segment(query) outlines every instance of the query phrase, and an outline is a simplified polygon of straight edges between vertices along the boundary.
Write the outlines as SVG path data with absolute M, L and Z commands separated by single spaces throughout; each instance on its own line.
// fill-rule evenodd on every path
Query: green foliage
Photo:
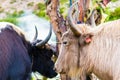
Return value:
M 36 6 L 37 9 L 34 10 L 33 13 L 38 16 L 41 17 L 45 18 L 45 19 L 49 20 L 49 18 L 46 14 L 46 8 L 45 4 L 41 3 L 38 3 Z M 67 15 L 67 11 L 69 10 L 67 10 L 69 6 L 68 0 L 60 0 L 60 13 L 65 17 Z
M 64 13 L 65 9 L 63 6 L 61 9 L 60 7 L 60 12 L 61 14 Z
M 113 8 L 112 10 L 111 8 L 107 6 L 106 8 L 103 8 L 96 3 L 98 3 L 103 0 L 93 0 L 92 3 L 93 1 L 93 6 L 98 10 L 99 10 L 102 15 L 102 17 L 101 21 L 104 22 L 110 21 L 118 19 L 120 19 L 120 7 L 117 7 L 113 12 Z M 117 1 L 119 0 L 111 0 L 113 3 Z M 97 4 L 97 5 L 96 6 L 96 4 Z M 113 4 L 113 5 L 114 5 L 115 4 Z
M 113 2 L 119 1 L 117 0 L 110 0 Z
M 21 16 L 21 14 L 25 13 L 21 10 L 21 11 L 16 12 L 18 11 L 14 11 L 14 12 L 10 14 L 11 13 L 6 13 L 7 15 L 7 17 L 2 19 L 0 19 L 0 22 L 6 21 L 4 22 L 10 22 L 17 25 L 18 21 L 17 22 L 17 18 Z
M 61 5 L 62 4 L 64 4 L 69 1 L 67 0 L 60 0 Z
M 99 2 L 103 0 L 92 0 L 92 3 L 95 4 L 97 3 L 95 2 Z
M 32 75 L 31 80 L 35 80 L 33 76 Z
M 67 0 L 60 0 L 60 13 L 64 16 L 62 17 L 66 17 L 67 16 L 67 12 L 69 7 L 69 1 Z
M 46 11 L 45 10 L 43 11 L 39 10 L 35 10 L 33 13 L 39 17 L 45 18 L 45 19 L 49 20 L 48 16 L 46 15 Z
M 16 11 L 16 10 L 12 13 L 7 12 L 7 17 L 11 17 L 15 18 L 16 17 L 20 17 L 22 13 L 23 15 L 24 11 L 20 10 L 22 11 Z
M 110 21 L 118 19 L 120 19 L 120 7 L 116 8 L 114 11 L 110 11 L 110 10 L 108 7 L 105 11 L 105 12 L 108 16 L 105 21 Z
M 11 0 L 10 3 L 12 4 L 16 2 L 16 0 Z
M 37 6 L 37 8 L 41 10 L 45 10 L 46 8 L 45 4 L 41 3 L 38 3 Z
M 17 22 L 17 18 L 12 18 L 6 17 L 8 18 L 0 19 L 0 22 L 5 22 L 3 21 L 7 22 L 10 22 L 17 25 L 18 21 Z
M 40 17 L 44 18 L 48 20 L 49 19 L 47 15 L 46 14 L 46 8 L 45 4 L 41 3 L 39 3 L 35 6 L 37 6 L 37 9 L 32 12 L 39 17 Z
M 33 6 L 34 4 L 34 2 L 31 2 L 26 5 L 28 6 Z

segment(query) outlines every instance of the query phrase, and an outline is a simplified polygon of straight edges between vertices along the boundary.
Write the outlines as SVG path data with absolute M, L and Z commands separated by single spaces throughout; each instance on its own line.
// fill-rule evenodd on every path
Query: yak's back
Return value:
M 12 25 L 9 24 L 5 25 L 5 23 L 0 22 L 0 80 L 6 80 L 6 78 L 10 78 L 10 80 L 12 79 L 14 80 L 15 75 L 16 76 L 19 76 L 20 74 L 28 72 L 27 73 L 30 71 L 30 61 L 28 53 L 23 41 L 23 37 L 25 36 L 19 36 L 22 34 L 21 31 Z
M 105 32 L 115 34 L 114 32 L 119 32 L 120 31 L 120 19 L 112 21 L 111 21 L 101 24 L 100 27 L 104 27 L 103 28 Z M 119 33 L 119 34 L 120 34 L 120 33 Z

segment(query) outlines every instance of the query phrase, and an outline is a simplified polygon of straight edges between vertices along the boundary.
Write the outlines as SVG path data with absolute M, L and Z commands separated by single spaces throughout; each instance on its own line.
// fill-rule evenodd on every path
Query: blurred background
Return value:
M 49 24 L 50 24 L 48 20 L 47 19 L 46 15 L 45 10 L 44 0 L 0 0 L 0 21 L 4 21 L 11 22 L 17 25 L 25 31 L 26 35 L 29 40 L 32 40 L 34 35 L 35 35 L 35 27 L 36 25 L 39 32 L 38 38 L 40 39 L 44 39 L 47 35 L 49 31 Z M 55 40 L 55 36 L 53 32 L 52 37 L 49 42 L 52 43 L 53 41 L 53 44 Z

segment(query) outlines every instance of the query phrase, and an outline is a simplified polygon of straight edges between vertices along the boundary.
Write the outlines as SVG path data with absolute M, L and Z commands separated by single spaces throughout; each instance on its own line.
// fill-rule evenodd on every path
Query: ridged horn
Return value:
M 38 31 L 36 25 L 35 28 L 35 35 L 32 41 L 33 41 L 33 42 L 37 40 L 38 35 Z
M 96 26 L 95 20 L 94 16 L 96 11 L 97 10 L 93 9 L 90 11 L 90 15 L 89 13 L 87 20 L 90 19 L 91 26 L 94 27 Z
M 48 36 L 45 38 L 45 40 L 40 41 L 42 42 L 36 43 L 37 48 L 38 47 L 40 47 L 46 44 L 49 40 L 52 34 L 52 24 L 50 24 L 50 28 Z
M 74 11 L 74 7 L 77 3 L 77 1 L 74 3 L 73 4 L 69 9 L 68 14 L 68 23 L 70 26 L 70 28 L 72 31 L 76 36 L 80 36 L 81 33 L 80 32 L 77 28 L 77 27 L 72 18 L 72 15 Z
M 95 13 L 95 9 L 93 9 L 92 12 L 90 19 L 91 21 L 91 25 L 92 27 L 96 27 L 95 18 L 94 17 Z

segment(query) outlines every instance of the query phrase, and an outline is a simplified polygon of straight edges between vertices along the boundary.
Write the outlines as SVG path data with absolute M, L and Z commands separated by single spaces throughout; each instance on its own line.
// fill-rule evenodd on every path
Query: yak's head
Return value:
M 92 28 L 86 24 L 76 24 L 72 22 L 74 22 L 71 16 L 72 16 L 72 12 L 70 11 L 74 11 L 72 9 L 73 6 L 71 6 L 69 10 L 68 17 L 68 21 L 70 29 L 67 30 L 69 31 L 67 31 L 62 35 L 62 39 L 60 51 L 58 58 L 55 64 L 55 70 L 59 73 L 65 73 L 72 77 L 79 76 L 81 73 L 81 75 L 84 74 L 79 72 L 81 72 L 85 69 L 81 68 L 87 63 L 83 63 L 85 62 L 85 59 L 83 58 L 87 57 L 86 54 L 84 54 L 87 48 L 83 48 L 86 47 L 91 43 L 91 42 L 94 34 L 92 32 L 93 28 Z
M 51 78 L 55 77 L 57 74 L 53 68 L 54 67 L 54 63 L 52 59 L 53 55 L 55 55 L 56 51 L 52 49 L 54 48 L 50 47 L 52 46 L 48 44 L 47 43 L 51 36 L 52 31 L 52 27 L 50 27 L 50 31 L 48 36 L 47 36 L 45 40 L 41 41 L 43 40 L 33 40 L 35 41 L 31 44 L 33 45 L 32 48 L 32 63 L 33 61 L 32 67 L 32 71 L 36 71 L 40 73 L 41 74 L 46 77 Z

